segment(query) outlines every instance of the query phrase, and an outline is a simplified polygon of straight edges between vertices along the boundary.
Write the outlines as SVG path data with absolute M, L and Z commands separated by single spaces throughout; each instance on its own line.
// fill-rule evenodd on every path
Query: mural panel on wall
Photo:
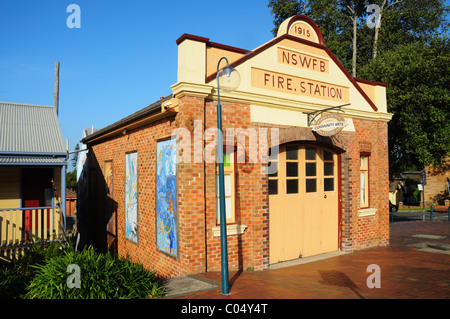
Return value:
M 177 198 L 177 144 L 175 139 L 158 142 L 157 147 L 156 187 L 156 232 L 157 242 L 156 240 L 157 249 L 173 257 L 178 258 L 178 221 Z
M 125 237 L 131 241 L 138 243 L 138 161 L 137 152 L 132 153 L 126 154 L 125 169 Z

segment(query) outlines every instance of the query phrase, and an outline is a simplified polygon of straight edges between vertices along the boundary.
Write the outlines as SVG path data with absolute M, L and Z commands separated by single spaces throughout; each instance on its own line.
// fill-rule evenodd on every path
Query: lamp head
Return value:
M 227 65 L 227 66 L 222 69 L 218 74 L 218 84 L 220 85 L 220 89 L 228 92 L 236 90 L 240 83 L 240 76 L 237 70 Z
M 223 72 L 224 72 L 227 78 L 227 82 L 230 82 L 231 73 L 233 70 L 234 69 L 228 66 L 227 66 L 223 68 Z

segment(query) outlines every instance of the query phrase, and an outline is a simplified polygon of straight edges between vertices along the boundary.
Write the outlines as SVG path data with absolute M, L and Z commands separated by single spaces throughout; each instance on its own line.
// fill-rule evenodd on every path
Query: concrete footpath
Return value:
M 390 246 L 367 249 L 346 254 L 338 253 L 314 257 L 308 260 L 298 260 L 272 267 L 264 271 L 247 271 L 229 272 L 230 295 L 223 296 L 221 291 L 221 272 L 212 272 L 172 279 L 167 282 L 167 298 L 171 299 L 381 299 L 450 299 L 450 221 L 406 221 L 390 223 Z M 368 287 L 380 282 L 380 287 Z M 372 269 L 379 269 L 378 273 Z

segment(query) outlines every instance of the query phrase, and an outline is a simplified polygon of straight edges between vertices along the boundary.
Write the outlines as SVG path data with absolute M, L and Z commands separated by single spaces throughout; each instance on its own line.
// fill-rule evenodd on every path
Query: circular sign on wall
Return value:
M 332 136 L 339 133 L 347 124 L 345 120 L 341 115 L 337 114 L 323 114 L 319 119 L 315 121 L 312 130 L 323 136 Z

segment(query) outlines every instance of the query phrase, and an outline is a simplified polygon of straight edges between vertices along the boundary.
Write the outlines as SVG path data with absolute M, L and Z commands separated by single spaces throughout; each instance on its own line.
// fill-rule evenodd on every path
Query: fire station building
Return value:
M 201 36 L 183 34 L 178 40 L 178 70 L 176 83 L 171 86 L 172 93 L 135 113 L 89 135 L 82 140 L 89 150 L 82 178 L 84 182 L 79 191 L 83 196 L 78 208 L 79 227 L 84 241 L 129 257 L 162 275 L 172 277 L 221 269 L 220 228 L 215 150 L 218 94 L 217 83 L 218 62 L 223 56 L 240 74 L 239 86 L 232 92 L 220 90 L 224 148 L 225 203 L 229 266 L 230 270 L 247 269 L 263 270 L 275 263 L 337 251 L 350 251 L 389 244 L 388 122 L 392 115 L 387 112 L 385 84 L 352 77 L 326 46 L 319 28 L 310 18 L 299 15 L 288 19 L 280 26 L 277 37 L 251 51 L 213 42 Z

